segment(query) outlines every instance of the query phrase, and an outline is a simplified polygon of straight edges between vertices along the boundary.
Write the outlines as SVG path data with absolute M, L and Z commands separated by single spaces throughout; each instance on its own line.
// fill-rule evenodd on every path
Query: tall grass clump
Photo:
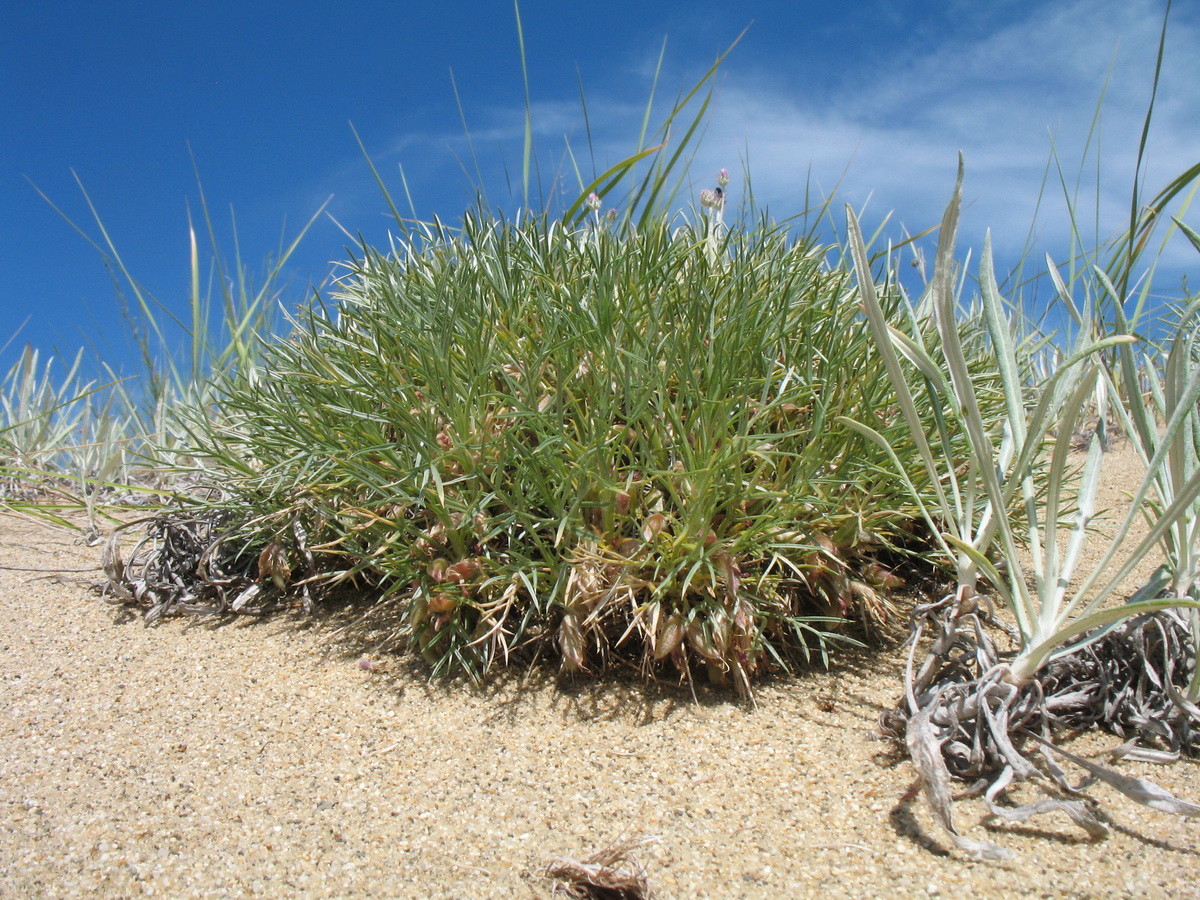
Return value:
M 554 654 L 567 671 L 590 670 L 618 658 L 649 673 L 667 664 L 687 674 L 695 663 L 747 694 L 754 674 L 828 647 L 842 619 L 877 624 L 885 615 L 903 551 L 925 540 L 917 508 L 887 468 L 883 451 L 840 421 L 868 421 L 906 456 L 913 448 L 847 272 L 825 263 L 825 251 L 766 223 L 726 230 L 714 215 L 672 227 L 665 217 L 609 228 L 603 218 L 573 229 L 542 214 L 508 220 L 476 210 L 455 230 L 438 224 L 396 242 L 388 254 L 364 246 L 327 304 L 298 317 L 290 338 L 267 350 L 259 377 L 224 392 L 219 415 L 196 423 L 196 453 L 218 478 L 213 499 L 163 520 L 153 544 L 140 548 L 118 582 L 152 611 L 254 611 L 344 585 L 404 615 L 401 637 L 439 671 L 478 674 L 517 655 Z M 204 535 L 176 554 L 180 532 L 203 520 Z
M 206 267 L 195 225 L 189 220 L 190 248 L 186 313 L 182 315 L 149 292 L 126 267 L 118 247 L 81 182 L 80 189 L 94 220 L 95 234 L 72 220 L 48 198 L 42 195 L 101 256 L 117 285 L 121 311 L 135 350 L 133 369 L 117 369 L 101 358 L 88 367 L 82 349 L 61 372 L 54 355 L 44 360 L 39 350 L 28 346 L 0 383 L 0 507 L 50 519 L 67 527 L 79 527 L 78 512 L 86 513 L 86 535 L 99 541 L 102 517 L 115 524 L 119 510 L 150 505 L 177 490 L 185 490 L 187 469 L 195 464 L 185 449 L 189 439 L 186 422 L 207 415 L 218 402 L 217 387 L 253 377 L 260 350 L 284 321 L 280 308 L 283 267 L 316 216 L 268 263 L 264 277 L 256 281 L 242 260 L 235 238 L 231 254 L 222 253 L 201 186 L 200 195 L 204 228 L 213 248 Z

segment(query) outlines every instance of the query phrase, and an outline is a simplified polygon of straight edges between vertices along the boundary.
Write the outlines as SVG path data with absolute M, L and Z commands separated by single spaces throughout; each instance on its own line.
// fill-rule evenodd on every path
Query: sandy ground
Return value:
M 150 629 L 78 586 L 29 569 L 88 570 L 99 565 L 99 549 L 82 546 L 71 532 L 0 516 L 0 679 L 0 896 L 7 897 L 504 897 L 549 897 L 554 887 L 544 869 L 557 856 L 582 856 L 622 838 L 654 838 L 638 850 L 656 897 L 1200 897 L 1200 823 L 1136 806 L 1104 787 L 1093 790 L 1112 818 L 1112 835 L 1096 843 L 1062 816 L 1045 816 L 1025 826 L 987 824 L 982 804 L 964 801 L 957 810 L 961 830 L 1017 851 L 1013 862 L 973 862 L 950 850 L 921 800 L 902 802 L 914 770 L 871 736 L 879 712 L 896 702 L 904 662 L 897 648 L 845 659 L 834 671 L 763 685 L 754 709 L 717 694 L 619 681 L 561 683 L 546 673 L 516 677 L 479 689 L 460 684 L 428 684 L 420 671 L 397 664 L 380 674 L 359 667 L 367 634 L 330 640 L 330 625 L 286 617 L 221 625 L 176 619 Z M 1171 766 L 1121 765 L 1189 800 L 1200 801 L 1200 764 L 1186 761 Z M 1072 745 L 1077 752 L 1096 753 L 1118 742 L 1109 736 L 1088 736 Z

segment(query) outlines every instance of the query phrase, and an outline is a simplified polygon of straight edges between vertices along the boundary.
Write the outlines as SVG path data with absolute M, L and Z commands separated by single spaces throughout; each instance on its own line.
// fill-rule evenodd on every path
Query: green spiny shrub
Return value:
M 746 694 L 752 675 L 847 638 L 841 622 L 878 623 L 899 580 L 889 567 L 905 545 L 929 546 L 915 505 L 875 443 L 839 423 L 839 416 L 869 423 L 903 455 L 913 449 L 849 275 L 822 250 L 767 224 L 726 231 L 715 217 L 673 229 L 663 217 L 644 227 L 607 227 L 603 219 L 575 230 L 542 216 L 511 222 L 477 212 L 456 231 L 438 225 L 383 254 L 366 247 L 348 266 L 330 303 L 299 315 L 289 338 L 270 348 L 255 376 L 225 383 L 218 415 L 196 423 L 197 451 L 219 477 L 220 491 L 203 505 L 222 517 L 200 586 L 142 592 L 160 613 L 178 607 L 251 610 L 346 583 L 378 602 L 401 603 L 408 639 L 439 671 L 481 674 L 500 659 L 551 649 L 567 670 L 589 669 L 615 655 L 648 671 L 671 663 L 684 673 L 696 662 Z M 883 299 L 899 315 L 899 291 L 885 287 Z M 987 397 L 987 360 L 980 356 L 981 396 Z

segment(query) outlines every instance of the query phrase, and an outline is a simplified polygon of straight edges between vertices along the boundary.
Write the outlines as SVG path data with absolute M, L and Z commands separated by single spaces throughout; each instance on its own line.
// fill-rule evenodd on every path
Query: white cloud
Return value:
M 1149 94 L 1161 21 L 1160 5 L 1138 0 L 1079 0 L 1049 7 L 1047 13 L 1021 20 L 971 43 L 951 42 L 911 49 L 898 67 L 890 57 L 888 71 L 866 65 L 856 77 L 844 79 L 835 97 L 784 93 L 768 78 L 744 77 L 734 66 L 728 74 L 702 159 L 709 168 L 725 164 L 741 147 L 748 147 L 756 196 L 778 213 L 797 209 L 811 165 L 813 186 L 832 187 L 850 163 L 838 192 L 856 207 L 869 196 L 876 221 L 890 210 L 914 231 L 936 223 L 953 184 L 957 150 L 967 159 L 963 237 L 977 246 L 985 228 L 992 228 L 997 245 L 1015 259 L 1033 220 L 1039 188 L 1053 146 L 1072 186 L 1088 146 L 1088 132 L 1111 64 L 1099 134 L 1093 137 L 1077 208 L 1087 224 L 1099 220 L 1102 237 L 1127 221 L 1134 162 Z M 1166 62 L 1152 129 L 1145 184 L 1151 192 L 1200 159 L 1200 122 L 1193 91 L 1200 78 L 1200 59 L 1190 52 L 1200 34 L 1195 24 L 1175 17 L 1169 33 Z M 1057 173 L 1052 172 L 1038 220 L 1045 234 L 1063 237 L 1052 250 L 1062 251 L 1069 228 Z M 1178 240 L 1162 261 L 1167 265 L 1192 263 L 1195 250 Z M 1096 136 L 1100 138 L 1101 179 L 1097 201 L 1095 165 Z
M 877 223 L 888 213 L 914 233 L 937 223 L 952 189 L 958 150 L 967 162 L 961 247 L 980 247 L 985 228 L 992 230 L 999 260 L 1016 261 L 1036 215 L 1042 241 L 1032 258 L 1065 251 L 1070 229 L 1058 173 L 1051 169 L 1039 210 L 1039 193 L 1053 146 L 1071 191 L 1084 229 L 1106 237 L 1127 221 L 1134 162 L 1151 85 L 1163 6 L 1155 0 L 1074 0 L 1043 4 L 1010 3 L 1006 25 L 971 39 L 956 34 L 850 59 L 823 90 L 788 89 L 779 71 L 788 62 L 780 47 L 772 58 L 744 62 L 736 50 L 724 66 L 704 143 L 692 166 L 697 191 L 723 165 L 734 171 L 747 153 L 756 196 L 779 219 L 800 212 L 806 190 L 832 191 L 858 209 L 869 200 L 867 222 Z M 1144 182 L 1150 194 L 1200 159 L 1200 118 L 1193 87 L 1200 82 L 1200 21 L 1173 13 Z M 588 86 L 588 104 L 599 170 L 631 153 L 643 112 L 644 97 L 627 100 Z M 511 177 L 519 178 L 524 109 L 508 106 L 468 112 L 471 135 L 481 162 L 495 169 L 503 152 Z M 534 101 L 533 120 L 542 166 L 558 166 L 566 134 L 581 166 L 589 168 L 586 135 L 577 101 Z M 470 165 L 461 130 L 442 133 L 406 133 L 396 138 L 376 163 L 412 165 L 410 158 L 428 158 L 432 149 L 450 148 Z M 1178 239 L 1163 257 L 1164 268 L 1192 266 L 1196 251 Z M 671 75 L 662 75 L 656 117 L 675 95 L 661 88 L 674 83 Z M 1099 131 L 1089 137 L 1101 92 L 1105 91 Z M 959 4 L 959 15 L 970 15 L 973 3 Z M 629 63 L 635 70 L 646 63 L 640 55 Z M 1097 147 L 1100 161 L 1099 191 L 1096 187 Z

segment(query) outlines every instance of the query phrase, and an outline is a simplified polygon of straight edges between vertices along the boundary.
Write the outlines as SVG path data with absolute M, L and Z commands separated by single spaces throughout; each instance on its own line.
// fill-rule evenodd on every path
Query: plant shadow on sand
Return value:
M 775 671 L 761 676 L 754 681 L 755 699 L 741 700 L 732 685 L 709 684 L 702 666 L 682 677 L 674 672 L 645 674 L 626 660 L 616 658 L 607 666 L 586 672 L 561 672 L 559 660 L 537 655 L 514 656 L 510 664 L 494 669 L 478 682 L 463 676 L 435 677 L 429 664 L 404 644 L 405 615 L 387 604 L 366 607 L 362 597 L 349 589 L 323 601 L 308 615 L 286 609 L 264 616 L 190 616 L 184 627 L 298 630 L 312 634 L 323 647 L 323 660 L 355 664 L 378 677 L 382 690 L 421 691 L 431 698 L 449 698 L 464 694 L 489 704 L 488 721 L 515 720 L 547 705 L 569 721 L 649 725 L 695 709 L 735 708 L 747 714 L 785 693 L 809 700 L 818 714 L 854 709 L 872 722 L 898 699 L 868 692 L 867 683 L 880 681 L 881 666 L 886 667 L 886 677 L 899 678 L 903 662 L 901 624 L 915 598 L 897 598 L 900 606 L 896 622 L 867 636 L 856 634 L 863 646 L 841 645 L 824 665 L 816 651 L 808 663 L 796 666 L 792 672 Z

